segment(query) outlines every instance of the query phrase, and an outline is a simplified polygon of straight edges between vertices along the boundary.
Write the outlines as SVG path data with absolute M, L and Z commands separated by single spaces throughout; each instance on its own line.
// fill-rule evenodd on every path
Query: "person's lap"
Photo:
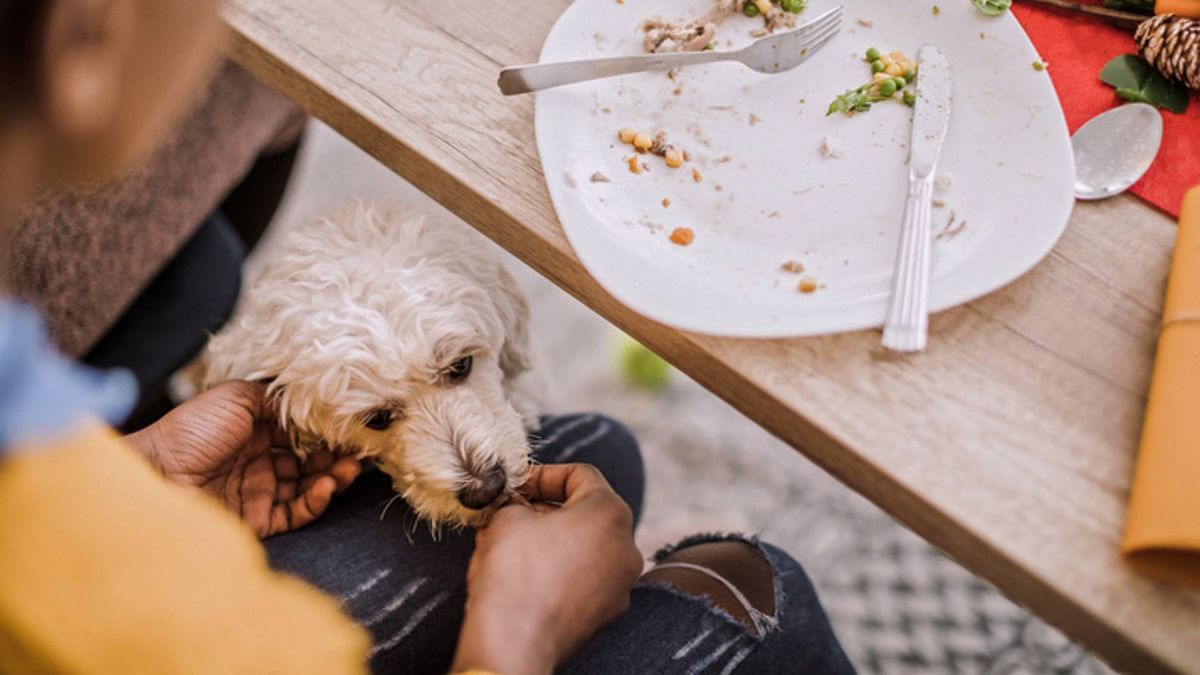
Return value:
M 671 552 L 716 542 L 741 542 L 753 548 L 769 563 L 774 583 L 773 613 L 750 612 L 756 615 L 749 627 L 705 597 L 690 595 L 669 584 L 642 580 L 632 589 L 628 611 L 594 637 L 557 670 L 561 673 L 582 674 L 643 673 L 718 673 L 726 675 L 735 671 L 758 674 L 793 673 L 836 674 L 855 672 L 837 640 L 808 577 L 798 563 L 786 553 L 772 545 L 738 535 L 705 534 L 693 536 L 656 554 L 655 561 L 659 562 Z
M 446 531 L 436 541 L 401 500 L 395 500 L 389 479 L 379 471 L 367 472 L 311 527 L 264 541 L 273 568 L 298 575 L 339 598 L 349 614 L 369 630 L 373 638 L 371 668 L 378 673 L 445 673 L 450 664 L 461 623 L 466 590 L 465 573 L 474 545 L 473 531 Z M 560 672 L 581 673 L 646 672 L 729 672 L 740 664 L 754 672 L 795 672 L 794 664 L 814 665 L 812 672 L 847 672 L 851 671 L 802 569 L 780 550 L 753 542 L 771 563 L 776 576 L 777 611 L 764 635 L 757 635 L 707 601 L 656 584 L 640 583 L 631 596 L 631 608 L 560 668 Z M 639 518 L 644 488 L 643 462 L 635 439 L 619 422 L 597 415 L 576 415 L 544 418 L 534 454 L 543 463 L 581 462 L 596 465 Z M 685 547 L 708 539 L 681 542 Z

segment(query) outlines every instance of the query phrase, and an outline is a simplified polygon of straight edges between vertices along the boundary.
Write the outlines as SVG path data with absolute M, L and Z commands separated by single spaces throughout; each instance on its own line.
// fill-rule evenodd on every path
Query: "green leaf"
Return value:
M 1177 114 L 1182 114 L 1186 111 L 1190 101 L 1190 95 L 1188 89 L 1181 84 L 1172 81 L 1156 71 L 1145 85 L 1142 90 L 1148 100 L 1153 104 Z
M 1138 56 L 1127 54 L 1118 56 L 1109 62 L 1100 73 L 1100 79 L 1116 89 L 1116 95 L 1127 101 L 1148 103 L 1178 114 L 1185 112 L 1190 100 L 1190 94 L 1184 86 L 1169 80 Z
M 1125 88 L 1117 88 L 1114 93 L 1120 98 L 1129 102 L 1152 103 L 1140 90 Z
M 989 16 L 999 16 L 1006 12 L 1012 5 L 1012 0 L 971 0 L 973 5 L 982 13 Z
M 1104 82 L 1116 88 L 1133 89 L 1140 90 L 1154 71 L 1149 64 L 1137 56 L 1126 54 L 1113 59 L 1101 70 L 1100 79 Z
M 868 103 L 865 109 L 862 107 L 866 101 L 865 89 L 870 85 L 865 85 L 856 89 L 848 90 L 841 95 L 835 98 L 827 110 L 827 116 L 838 112 L 849 114 L 856 111 L 863 112 L 870 108 Z

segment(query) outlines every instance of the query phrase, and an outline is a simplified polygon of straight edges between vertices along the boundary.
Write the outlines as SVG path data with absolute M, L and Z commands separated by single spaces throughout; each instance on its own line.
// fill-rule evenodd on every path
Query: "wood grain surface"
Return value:
M 827 338 L 760 341 L 703 337 L 668 329 L 635 315 L 606 294 L 579 265 L 558 224 L 543 181 L 534 140 L 532 98 L 503 98 L 495 86 L 500 66 L 535 61 L 545 35 L 569 1 L 428 2 L 417 0 L 233 0 L 226 9 L 234 58 L 528 264 L 965 565 L 1114 665 L 1129 672 L 1200 672 L 1200 593 L 1157 584 L 1132 575 L 1117 552 L 1154 350 L 1175 223 L 1129 197 L 1078 206 L 1063 240 L 1034 271 L 1002 291 L 933 318 L 929 352 L 900 359 L 880 351 L 877 330 Z

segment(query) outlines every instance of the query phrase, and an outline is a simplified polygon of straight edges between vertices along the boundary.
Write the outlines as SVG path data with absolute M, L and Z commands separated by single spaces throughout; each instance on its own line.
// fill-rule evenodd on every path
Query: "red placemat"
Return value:
M 1123 103 L 1113 95 L 1113 89 L 1100 81 L 1098 76 L 1104 65 L 1116 55 L 1137 52 L 1132 32 L 1079 14 L 1041 8 L 1018 0 L 1012 10 L 1049 66 L 1049 73 L 1064 109 L 1071 133 L 1095 115 Z M 1138 196 L 1174 216 L 1178 217 L 1185 190 L 1200 183 L 1200 104 L 1194 95 L 1189 108 L 1183 116 L 1164 111 L 1164 141 L 1159 156 L 1146 175 L 1131 189 Z

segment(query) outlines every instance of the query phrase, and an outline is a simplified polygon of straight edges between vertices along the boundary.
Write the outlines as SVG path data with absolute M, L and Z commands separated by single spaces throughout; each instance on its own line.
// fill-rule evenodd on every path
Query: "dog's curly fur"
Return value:
M 337 451 L 371 459 L 391 476 L 398 493 L 431 525 L 465 526 L 481 521 L 485 512 L 465 507 L 456 496 L 497 466 L 504 470 L 509 491 L 521 485 L 528 475 L 530 449 L 526 433 L 536 428 L 539 398 L 533 381 L 527 306 L 513 279 L 482 244 L 479 236 L 462 225 L 411 218 L 395 206 L 355 203 L 288 232 L 261 276 L 244 295 L 228 327 L 210 341 L 205 356 L 205 387 L 233 378 L 266 381 L 296 451 L 302 457 L 323 444 Z M 450 365 L 468 355 L 474 359 L 469 376 L 457 383 L 446 373 Z M 394 419 L 385 430 L 370 429 L 366 422 L 376 413 Z

